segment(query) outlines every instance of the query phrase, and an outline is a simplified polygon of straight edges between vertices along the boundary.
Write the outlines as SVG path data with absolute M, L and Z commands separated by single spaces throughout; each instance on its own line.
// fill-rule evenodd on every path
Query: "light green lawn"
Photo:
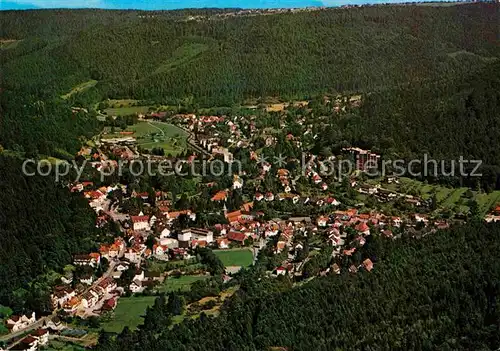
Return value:
M 213 251 L 221 260 L 225 266 L 241 266 L 246 267 L 251 265 L 253 261 L 253 254 L 249 249 L 245 248 L 240 249 L 220 250 L 215 250 Z

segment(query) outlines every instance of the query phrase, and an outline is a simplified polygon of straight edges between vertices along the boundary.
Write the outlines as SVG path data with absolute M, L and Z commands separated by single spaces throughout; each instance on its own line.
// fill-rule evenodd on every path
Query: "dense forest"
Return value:
M 355 145 L 374 150 L 390 160 L 403 159 L 407 160 L 414 159 L 423 160 L 424 154 L 430 159 L 446 161 L 446 176 L 439 180 L 454 186 L 468 186 L 476 189 L 480 185 L 484 190 L 500 189 L 500 61 L 494 61 L 482 69 L 473 71 L 468 75 L 448 80 L 422 83 L 414 86 L 402 87 L 369 93 L 365 96 L 360 110 L 332 120 L 322 133 L 321 127 L 317 127 L 319 138 L 316 144 L 316 152 L 329 148 L 338 153 L 344 145 Z M 460 177 L 457 163 L 461 155 L 466 160 L 481 160 L 482 164 L 478 173 L 483 174 L 479 185 L 477 177 Z M 449 176 L 451 160 L 454 160 L 456 169 L 454 178 Z M 471 162 L 463 168 L 470 174 L 474 166 Z M 438 178 L 430 172 L 428 178 Z M 422 165 L 418 171 L 422 171 Z
M 123 98 L 154 99 L 167 102 L 192 96 L 202 105 L 230 105 L 247 97 L 284 96 L 308 96 L 313 92 L 367 91 L 404 84 L 417 84 L 425 80 L 445 79 L 481 66 L 499 56 L 498 35 L 498 3 L 481 3 L 446 7 L 408 6 L 382 6 L 347 9 L 332 9 L 310 12 L 186 21 L 175 20 L 183 13 L 91 10 L 71 11 L 7 11 L 0 13 L 0 39 L 19 40 L 4 47 L 0 53 L 4 89 L 20 90 L 38 95 L 47 93 L 64 94 L 79 84 L 92 79 L 99 81 L 95 87 L 87 91 L 87 99 Z
M 25 310 L 47 311 L 51 286 L 54 282 L 54 271 L 61 271 L 64 266 L 72 262 L 72 255 L 83 252 L 88 252 L 95 247 L 95 214 L 81 194 L 72 194 L 69 190 L 55 183 L 53 177 L 26 176 L 21 172 L 22 161 L 16 158 L 0 156 L 0 172 L 2 176 L 0 187 L 0 305 L 6 305 L 18 312 Z M 28 167 L 29 172 L 35 171 Z
M 98 350 L 265 350 L 274 347 L 285 347 L 290 350 L 349 350 L 372 349 L 422 350 L 426 349 L 453 350 L 494 350 L 500 343 L 500 264 L 498 258 L 500 246 L 500 225 L 477 223 L 429 235 L 421 239 L 404 238 L 400 240 L 375 239 L 366 244 L 361 259 L 368 257 L 377 262 L 372 272 L 361 271 L 356 274 L 348 273 L 344 262 L 342 274 L 316 279 L 300 287 L 290 288 L 286 277 L 272 281 L 266 278 L 257 279 L 255 275 L 241 281 L 241 288 L 218 318 L 212 318 L 202 314 L 198 320 L 188 320 L 171 328 L 167 327 L 172 313 L 167 304 L 155 304 L 145 319 L 164 320 L 164 325 L 156 323 L 150 328 L 146 325 L 135 332 L 126 329 L 115 338 L 102 334 Z

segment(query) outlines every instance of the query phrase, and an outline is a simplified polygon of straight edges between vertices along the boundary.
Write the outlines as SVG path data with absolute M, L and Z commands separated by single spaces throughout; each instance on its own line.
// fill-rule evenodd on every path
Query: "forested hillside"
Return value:
M 372 149 L 383 154 L 388 159 L 423 159 L 425 153 L 429 159 L 452 161 L 458 162 L 461 155 L 465 160 L 481 160 L 482 186 L 486 190 L 500 187 L 500 61 L 493 61 L 483 69 L 472 72 L 465 76 L 447 80 L 425 82 L 410 86 L 382 90 L 366 94 L 361 109 L 342 118 L 333 119 L 330 125 L 326 127 L 326 132 L 319 133 L 316 149 L 317 153 L 326 148 L 332 148 L 339 153 L 342 145 L 350 144 Z M 459 177 L 458 169 L 453 176 L 446 176 L 439 180 L 455 186 L 461 184 L 475 188 L 478 184 L 478 177 Z M 471 173 L 470 164 L 464 167 Z
M 498 4 L 489 3 L 442 7 L 406 6 L 385 6 L 326 10 L 310 12 L 186 21 L 181 21 L 171 12 L 102 11 L 98 10 L 64 11 L 2 12 L 0 38 L 20 40 L 2 50 L 0 55 L 5 88 L 40 94 L 49 92 L 64 94 L 77 84 L 93 79 L 99 82 L 89 93 L 93 98 L 131 98 L 173 101 L 191 95 L 201 104 L 230 105 L 245 98 L 274 95 L 285 96 L 302 96 L 329 91 L 368 91 L 403 84 L 417 84 L 424 80 L 444 79 L 479 68 L 499 56 L 498 35 Z
M 219 318 L 211 318 L 203 315 L 197 320 L 190 320 L 172 328 L 155 326 L 152 331 L 146 327 L 134 333 L 126 330 L 115 340 L 102 336 L 98 351 L 123 350 L 267 350 L 277 346 L 293 350 L 421 350 L 425 349 L 454 350 L 495 350 L 500 343 L 500 264 L 498 257 L 500 246 L 500 226 L 477 223 L 448 231 L 435 233 L 422 239 L 382 240 L 370 240 L 361 258 L 369 257 L 377 262 L 373 271 L 350 274 L 344 269 L 343 274 L 316 279 L 302 286 L 281 293 L 273 292 L 273 285 L 281 285 L 280 280 L 272 284 L 265 277 L 258 283 L 255 275 L 249 282 L 243 282 L 241 290 Z M 161 313 L 161 307 L 156 306 L 156 313 Z
M 54 278 L 54 271 L 60 271 L 67 264 L 71 263 L 73 254 L 90 251 L 95 245 L 92 241 L 95 236 L 95 214 L 81 194 L 71 194 L 68 189 L 56 184 L 52 177 L 26 176 L 21 172 L 22 161 L 16 158 L 0 156 L 0 294 L 0 305 L 7 305 L 17 311 L 34 309 L 38 311 L 48 309 L 49 297 Z M 29 172 L 35 171 L 28 167 Z

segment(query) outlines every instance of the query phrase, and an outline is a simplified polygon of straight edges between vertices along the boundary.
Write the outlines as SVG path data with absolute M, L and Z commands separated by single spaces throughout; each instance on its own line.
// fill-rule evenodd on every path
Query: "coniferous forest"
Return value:
M 99 132 L 96 105 L 108 99 L 134 99 L 158 105 L 201 107 L 230 107 L 263 102 L 267 97 L 283 101 L 308 99 L 322 101 L 325 95 L 363 95 L 360 108 L 339 118 L 331 111 L 318 110 L 318 115 L 332 120 L 319 134 L 315 149 L 329 147 L 338 150 L 347 144 L 371 149 L 380 154 L 409 158 L 427 153 L 436 158 L 456 159 L 460 156 L 483 160 L 483 190 L 500 189 L 500 5 L 491 1 L 453 6 L 376 6 L 254 16 L 216 17 L 223 10 L 141 11 L 70 10 L 0 11 L 0 302 L 18 311 L 46 312 L 53 271 L 61 271 L 75 253 L 95 250 L 95 215 L 84 199 L 47 177 L 26 177 L 20 173 L 22 158 L 54 157 L 70 160 L 83 142 Z M 316 279 L 293 290 L 287 276 L 272 281 L 264 275 L 265 255 L 253 267 L 234 278 L 241 288 L 222 308 L 217 319 L 206 315 L 171 326 L 172 311 L 162 300 L 149 309 L 144 324 L 136 332 L 126 328 L 120 335 L 101 334 L 97 350 L 265 350 L 276 346 L 294 350 L 384 350 L 393 349 L 486 350 L 500 347 L 500 226 L 492 224 L 474 223 L 420 238 L 370 239 L 356 259 L 369 258 L 376 263 L 375 270 L 352 275 L 345 269 L 353 262 L 344 262 L 341 274 Z M 89 87 L 71 95 L 72 89 L 89 81 Z
M 145 326 L 134 332 L 126 329 L 115 338 L 102 333 L 98 350 L 269 350 L 273 347 L 283 347 L 292 350 L 493 350 L 500 344 L 500 264 L 498 258 L 500 225 L 476 223 L 444 232 L 439 232 L 420 239 L 409 238 L 397 240 L 375 238 L 365 245 L 362 259 L 368 257 L 377 262 L 375 270 L 350 274 L 345 267 L 341 274 L 313 280 L 302 287 L 287 289 L 290 284 L 287 276 L 273 281 L 259 276 L 259 263 L 247 275 L 240 278 L 241 289 L 216 319 L 202 314 L 199 319 L 187 321 L 171 328 L 168 322 L 148 324 L 148 321 L 166 321 L 170 313 L 166 304 L 157 304 L 146 313 Z

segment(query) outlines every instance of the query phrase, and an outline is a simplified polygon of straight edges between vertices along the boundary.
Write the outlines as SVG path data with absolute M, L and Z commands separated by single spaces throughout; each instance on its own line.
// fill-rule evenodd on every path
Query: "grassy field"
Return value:
M 127 106 L 123 107 L 113 107 L 105 109 L 103 112 L 109 116 L 126 116 L 136 114 L 146 114 L 149 110 L 150 106 Z
M 214 250 L 213 252 L 219 257 L 226 267 L 229 266 L 242 266 L 246 267 L 252 264 L 253 260 L 253 255 L 251 251 L 246 248 L 241 249 L 221 250 Z
M 475 198 L 483 215 L 487 214 L 497 203 L 500 203 L 500 191 L 494 191 L 489 194 L 477 194 Z
M 129 127 L 125 130 L 129 132 L 135 132 L 132 136 L 136 138 L 139 146 L 149 150 L 160 147 L 164 149 L 166 154 L 176 155 L 182 152 L 186 147 L 186 141 L 187 137 L 186 132 L 174 125 L 170 124 L 151 121 L 151 122 L 142 121 Z M 103 135 L 104 138 L 124 137 L 118 132 Z
M 159 287 L 158 291 L 163 292 L 180 291 L 186 291 L 190 290 L 190 286 L 195 282 L 201 280 L 207 279 L 211 276 L 205 275 L 194 275 L 192 276 L 188 275 L 184 275 L 178 278 L 173 277 L 169 277 L 164 281 L 163 285 Z
M 453 190 L 449 193 L 447 198 L 445 198 L 442 202 L 442 206 L 447 207 L 452 207 L 456 205 L 462 201 L 463 200 L 463 196 L 468 189 L 469 188 L 459 188 Z
M 198 56 L 204 52 L 209 49 L 209 45 L 200 43 L 192 43 L 190 44 L 186 43 L 180 47 L 175 50 L 171 58 L 170 58 L 157 68 L 154 73 L 158 74 L 167 72 L 173 69 L 194 59 Z
M 66 351 L 84 351 L 85 347 L 74 344 L 75 343 L 66 342 L 58 340 L 51 340 L 49 344 L 44 348 L 42 349 L 53 351 L 51 350 Z
M 91 88 L 95 86 L 98 82 L 97 80 L 92 80 L 82 83 L 75 87 L 69 92 L 61 97 L 64 99 L 68 99 L 69 98 L 74 94 L 76 94 Z
M 13 49 L 17 47 L 18 45 L 22 40 L 0 40 L 0 49 L 2 50 Z
M 156 297 L 154 296 L 142 296 L 138 297 L 132 296 L 134 297 L 123 297 L 118 300 L 118 304 L 110 321 L 104 322 L 101 327 L 106 331 L 118 333 L 122 331 L 124 326 L 129 326 L 132 330 L 134 329 L 143 322 L 143 316 L 145 313 L 147 307 L 153 305 Z

